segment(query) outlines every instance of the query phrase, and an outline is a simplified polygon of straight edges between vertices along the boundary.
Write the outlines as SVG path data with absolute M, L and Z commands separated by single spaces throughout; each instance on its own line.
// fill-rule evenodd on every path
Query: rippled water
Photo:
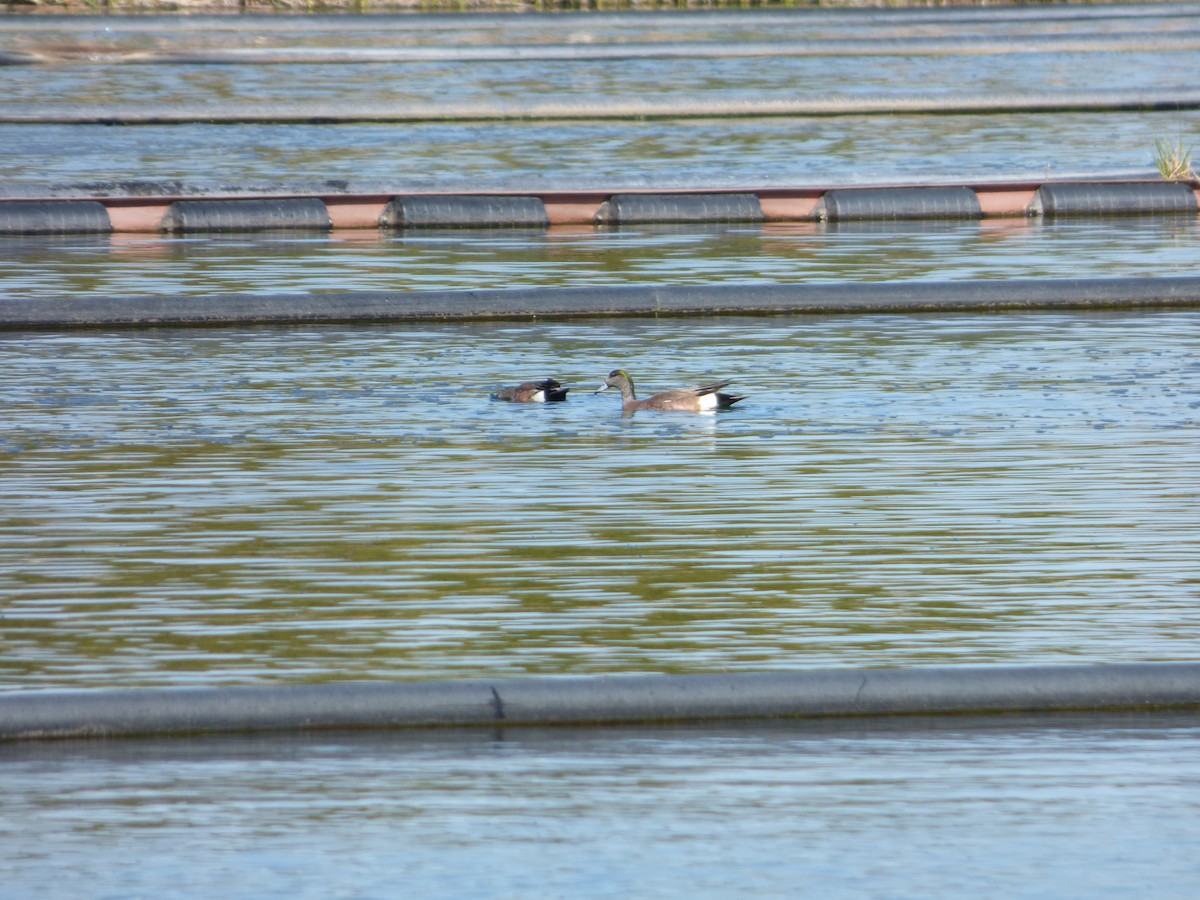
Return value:
M 560 287 L 638 284 L 728 284 L 1085 277 L 1157 277 L 1195 274 L 1200 222 L 1194 215 L 1159 219 L 1048 222 L 1015 220 L 957 223 L 802 224 L 697 228 L 633 227 L 619 229 L 561 228 L 543 232 L 430 232 L 389 235 L 376 232 L 340 232 L 334 235 L 242 234 L 181 238 L 152 235 L 74 236 L 56 238 L 0 238 L 0 302 L 37 298 L 58 302 L 74 294 L 96 293 L 112 295 L 315 292 L 357 290 L 456 290 L 478 288 Z
M 55 184 L 121 180 L 178 180 L 215 187 L 288 179 L 343 179 L 387 184 L 389 190 L 572 189 L 799 186 L 865 183 L 1060 177 L 1130 173 L 1153 178 L 1154 139 L 1188 137 L 1200 130 L 1200 111 L 1146 113 L 979 116 L 911 116 L 663 121 L 370 125 L 232 125 L 134 126 L 0 125 L 7 180 Z
M 7 103 L 91 104 L 208 102 L 222 104 L 339 100 L 349 98 L 398 103 L 503 103 L 547 98 L 616 103 L 641 95 L 648 83 L 655 83 L 655 95 L 773 100 L 819 99 L 832 94 L 898 95 L 923 93 L 931 80 L 963 90 L 1011 93 L 1113 88 L 1147 90 L 1185 87 L 1195 51 L 1121 53 L 1122 69 L 1113 68 L 1110 55 L 1080 52 L 990 56 L 974 55 L 926 57 L 897 55 L 869 58 L 848 55 L 811 57 L 596 60 L 507 60 L 502 62 L 308 63 L 303 60 L 287 65 L 90 65 L 83 71 L 102 72 L 104 77 L 80 81 L 81 65 L 39 68 L 35 77 L 24 67 L 0 67 L 0 85 Z
M 0 841 L 7 851 L 0 865 L 9 891 L 53 900 L 83 896 L 264 897 L 396 896 L 491 898 L 559 897 L 963 897 L 1191 898 L 1199 872 L 1193 852 L 1200 738 L 1194 717 L 1155 715 L 946 721 L 620 730 L 511 731 L 498 734 L 338 735 L 0 747 Z
M 1199 632 L 1195 543 L 1200 314 L 1124 314 L 598 321 L 588 323 L 9 335 L 2 337 L 4 422 L 0 429 L 0 588 L 5 598 L 1 688 L 644 671 L 697 671 L 926 663 L 1191 659 Z M 615 398 L 587 393 L 616 364 L 628 367 L 645 391 L 731 376 L 750 399 L 720 415 L 620 415 Z M 566 404 L 518 407 L 489 400 L 488 391 L 517 379 L 552 374 L 576 388 Z
M 896 665 L 1192 660 L 1200 633 L 1195 525 L 1200 467 L 1200 312 L 740 318 L 0 334 L 0 690 Z M 0 745 L 0 883 L 13 896 L 260 897 L 822 896 L 1191 898 L 1196 882 L 1196 717 L 1156 714 L 655 729 L 364 734 Z M 1194 133 L 1200 112 L 446 125 L 93 127 L 0 126 L 4 182 L 184 181 L 207 186 L 335 178 L 405 189 L 811 185 L 1150 171 L 1154 139 Z M 0 240 L 0 301 L 74 296 L 716 282 L 1195 275 L 1196 220 L 865 228 L 643 229 L 523 234 Z M 246 36 L 287 47 L 374 44 L 382 20 L 392 42 L 662 39 L 780 37 L 778 22 L 737 31 L 691 16 L 659 18 L 440 18 L 456 27 L 431 38 L 432 19 L 345 19 L 336 34 L 320 19 L 125 19 L 115 38 L 106 19 L 0 18 L 0 47 L 78 54 L 63 65 L 0 68 L 0 103 L 529 99 L 548 89 L 580 99 L 687 93 L 715 99 L 837 92 L 1191 87 L 1192 56 L 1140 53 L 701 62 L 227 67 L 102 65 L 78 58 L 89 49 L 225 46 Z M 731 376 L 749 399 L 721 415 L 620 415 L 616 398 L 588 393 L 615 364 L 629 367 L 645 392 Z M 807 16 L 810 36 L 841 37 L 878 18 L 886 36 L 916 40 L 932 32 L 905 15 Z M 547 374 L 574 386 L 568 403 L 529 408 L 490 401 L 494 387 Z M 1086 29 L 1128 34 L 1148 27 L 1125 18 Z M 963 33 L 939 10 L 939 33 Z
M 1200 311 L 1127 313 L 738 318 L 0 334 L 0 691 L 103 687 L 900 665 L 1193 660 L 1200 631 L 1195 525 L 1200 467 Z M 0 884 L 17 897 L 603 896 L 1190 897 L 1195 893 L 1196 717 L 1154 714 L 655 729 L 359 734 L 0 745 Z M 4 182 L 180 181 L 211 186 L 337 178 L 409 190 L 805 185 L 1150 172 L 1154 139 L 1194 133 L 1200 112 L 353 126 L 0 127 Z M 865 228 L 584 229 L 543 234 L 0 238 L 0 300 L 57 302 L 74 296 L 670 283 L 1195 275 L 1196 221 L 1182 219 Z M 270 20 L 129 17 L 115 36 L 105 18 L 0 17 L 0 48 L 58 52 L 62 65 L 0 67 L 0 104 L 528 100 L 550 90 L 579 100 L 684 93 L 715 100 L 840 92 L 1191 88 L 1191 55 L 1134 53 L 677 62 L 132 67 L 84 60 L 90 49 L 439 43 L 784 38 L 771 17 L 476 17 Z M 588 393 L 615 364 L 629 367 L 644 392 L 731 376 L 749 399 L 720 415 L 620 415 L 616 398 Z M 962 35 L 961 16 L 937 13 L 785 16 L 812 37 Z M 569 402 L 533 408 L 490 401 L 495 387 L 548 374 L 573 385 Z M 1164 24 L 1079 7 L 1050 31 L 1147 32 Z
M 167 17 L 0 17 L 0 51 L 40 54 L 49 63 L 0 67 L 1 103 L 38 111 L 64 102 L 100 108 L 108 104 L 230 106 L 309 102 L 497 105 L 546 100 L 611 103 L 652 95 L 715 102 L 863 94 L 1022 94 L 1062 90 L 1154 92 L 1192 88 L 1193 50 L 1102 49 L 1092 42 L 1116 35 L 1157 40 L 1197 35 L 1187 6 L 1152 9 L 994 11 L 825 12 L 812 10 L 727 11 L 717 15 L 587 15 L 171 18 Z M 988 176 L 1145 170 L 1152 165 L 1154 138 L 1186 136 L 1200 123 L 1195 109 L 1114 116 L 1064 112 L 1033 116 L 864 116 L 675 122 L 480 123 L 431 125 L 106 127 L 25 125 L 0 127 L 7 180 L 52 182 L 178 178 L 224 184 L 260 179 L 321 178 L 385 179 L 395 188 L 433 185 L 608 186 L 846 182 Z M 303 53 L 411 46 L 445 52 L 496 45 L 603 47 L 652 41 L 729 46 L 750 40 L 811 44 L 812 40 L 893 41 L 894 56 L 862 57 L 837 52 L 817 57 L 669 59 L 317 64 L 303 62 Z M 123 54 L 232 48 L 293 50 L 301 61 L 286 65 L 135 65 L 118 62 Z M 1039 39 L 1081 35 L 1079 47 L 995 55 L 983 52 L 995 41 L 1020 41 L 1022 51 L 1039 50 Z M 931 37 L 982 41 L 954 53 L 930 53 L 923 42 Z
M 91 30 L 63 23 L 60 30 L 27 27 L 23 18 L 0 19 L 0 50 L 42 53 L 60 62 L 37 66 L 0 66 L 0 96 L 7 105 L 40 112 L 63 102 L 85 107 L 197 104 L 209 108 L 287 103 L 493 105 L 546 101 L 612 104 L 649 95 L 712 103 L 852 95 L 988 93 L 1013 96 L 1059 90 L 1156 92 L 1192 88 L 1193 51 L 1063 52 L 914 54 L 925 37 L 1021 38 L 1036 48 L 1035 35 L 1195 35 L 1187 8 L 1159 17 L 1127 14 L 1065 22 L 1041 15 L 948 17 L 939 12 L 870 16 L 809 11 L 654 17 L 639 16 L 381 17 L 374 31 L 354 16 L 311 20 L 282 18 L 200 22 L 97 17 Z M 1058 176 L 1133 171 L 1152 174 L 1154 139 L 1187 137 L 1200 126 L 1195 109 L 1110 115 L 1066 112 L 1010 116 L 867 116 L 679 121 L 521 122 L 327 126 L 276 125 L 139 127 L 0 125 L 7 180 L 57 183 L 98 180 L 179 179 L 216 186 L 262 180 L 331 178 L 386 181 L 392 189 L 547 188 L 852 183 L 895 180 Z M 898 55 L 871 57 L 837 54 L 810 58 L 581 60 L 255 65 L 113 64 L 111 54 L 247 46 L 322 49 L 417 45 L 424 49 L 555 43 L 588 47 L 652 40 L 729 42 L 847 37 L 900 41 Z

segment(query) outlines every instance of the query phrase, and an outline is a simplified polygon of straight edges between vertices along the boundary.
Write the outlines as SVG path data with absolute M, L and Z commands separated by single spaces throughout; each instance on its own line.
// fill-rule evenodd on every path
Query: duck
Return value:
M 627 413 L 645 410 L 701 412 L 729 407 L 746 397 L 724 393 L 720 390 L 732 382 L 727 380 L 689 389 L 680 389 L 663 392 L 641 400 L 637 400 L 632 377 L 623 369 L 615 369 L 606 377 L 605 381 L 593 394 L 612 389 L 620 391 L 623 403 L 623 411 Z
M 556 380 L 551 377 L 540 381 L 526 381 L 514 386 L 502 388 L 491 395 L 494 399 L 520 403 L 537 403 L 551 401 L 562 401 L 566 399 L 569 388 L 564 387 Z

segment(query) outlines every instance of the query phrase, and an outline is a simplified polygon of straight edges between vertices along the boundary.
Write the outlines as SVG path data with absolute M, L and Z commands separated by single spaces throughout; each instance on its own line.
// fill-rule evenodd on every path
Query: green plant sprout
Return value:
M 1184 146 L 1182 136 L 1174 142 L 1166 138 L 1156 138 L 1154 143 L 1155 149 L 1155 165 L 1162 178 L 1169 180 L 1194 180 L 1198 177 L 1191 163 L 1192 146 Z

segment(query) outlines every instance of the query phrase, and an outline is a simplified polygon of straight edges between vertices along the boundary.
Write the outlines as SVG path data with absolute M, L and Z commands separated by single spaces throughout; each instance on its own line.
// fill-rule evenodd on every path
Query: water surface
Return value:
M 6 418 L 0 431 L 0 589 L 4 597 L 0 689 L 645 671 L 682 672 L 961 662 L 1138 661 L 1192 659 L 1198 634 L 1195 529 L 1200 318 L 1193 312 L 1148 313 L 748 318 L 469 325 L 5 335 L 0 341 Z M 620 415 L 615 397 L 588 393 L 614 365 L 627 366 L 644 392 L 731 376 L 750 399 L 721 415 Z M 522 378 L 551 375 L 575 387 L 568 403 L 520 407 L 489 400 L 488 391 Z
M 392 234 L 369 230 L 327 234 L 131 235 L 0 238 L 0 252 L 7 262 L 0 272 L 0 311 L 6 301 L 68 302 L 71 296 L 91 293 L 116 296 L 442 290 L 616 286 L 634 284 L 776 284 L 905 281 L 961 281 L 1020 278 L 1099 278 L 1195 276 L 1200 222 L 1195 216 L 1077 221 L 1006 220 L 975 222 L 750 225 L 697 227 L 554 228 L 548 231 L 420 231 Z
M 0 747 L 2 875 L 10 892 L 52 900 L 90 895 L 201 897 L 395 896 L 498 898 L 539 896 L 666 897 L 822 896 L 959 897 L 976 893 L 1016 898 L 1152 896 L 1169 900 L 1191 898 L 1200 869 L 1191 850 L 1200 802 L 1200 733 L 1194 716 L 1159 714 L 755 725 L 668 728 L 310 736 L 76 743 Z
M 1193 660 L 1200 631 L 1196 542 L 1200 313 L 1135 313 L 683 319 L 522 323 L 0 334 L 0 690 L 867 666 Z M 641 896 L 1131 897 L 1190 898 L 1196 892 L 1197 734 L 1195 716 L 1160 714 L 555 731 L 338 734 L 0 746 L 0 881 L 15 895 L 44 897 Z M 1160 113 L 349 126 L 0 127 L 5 182 L 181 181 L 211 186 L 334 178 L 411 190 L 807 185 L 1149 172 L 1155 137 L 1186 137 L 1200 122 L 1190 111 Z M 88 54 L 231 45 L 326 48 L 408 43 L 765 39 L 798 22 L 814 37 L 920 38 L 975 33 L 958 12 L 732 17 L 377 17 L 249 19 L 2 17 L 0 47 L 58 54 L 56 65 L 0 68 L 4 102 L 278 103 L 290 101 L 515 102 L 552 92 L 584 101 L 659 93 L 721 100 L 841 92 L 1189 88 L 1192 56 L 1076 53 L 747 62 L 213 66 L 116 65 Z M 0 239 L 0 300 L 59 302 L 81 294 L 176 294 L 657 283 L 1195 275 L 1195 220 L 1106 223 L 989 223 L 926 228 L 644 229 L 535 234 Z M 613 365 L 630 367 L 644 392 L 731 376 L 748 400 L 720 416 L 621 416 L 614 397 L 587 393 Z M 1149 33 L 1167 22 L 1079 8 L 990 30 L 999 36 L 1072 31 Z M 548 374 L 573 385 L 567 404 L 517 408 L 487 399 L 494 387 Z
M 182 181 L 212 188 L 269 182 L 332 179 L 392 190 L 618 190 L 631 188 L 809 186 L 1113 176 L 1154 177 L 1154 139 L 1186 140 L 1200 129 L 1200 111 L 1170 111 L 1119 114 L 887 116 L 658 121 L 445 123 L 441 124 L 107 126 L 97 125 L 0 125 L 0 139 L 6 147 L 5 180 L 51 184 L 122 181 Z
M 828 12 L 809 10 L 659 15 L 233 17 L 185 19 L 160 17 L 0 18 L 0 50 L 38 54 L 47 64 L 0 66 L 0 96 L 7 107 L 42 114 L 63 103 L 86 109 L 195 105 L 200 111 L 248 104 L 260 109 L 294 103 L 425 105 L 494 108 L 541 102 L 613 105 L 652 95 L 691 103 L 924 94 L 939 98 L 964 93 L 1015 97 L 1065 90 L 1158 92 L 1191 89 L 1194 49 L 1089 49 L 1088 42 L 1117 35 L 1155 40 L 1197 34 L 1186 6 L 1149 15 L 1135 8 L 1065 18 L 1026 11 L 947 16 L 940 11 Z M 1184 139 L 1197 130 L 1197 110 L 1113 114 L 1065 113 L 1009 116 L 866 116 L 678 121 L 520 122 L 314 126 L 273 125 L 140 127 L 1 125 L 6 180 L 51 183 L 180 179 L 213 185 L 323 178 L 387 181 L 391 189 L 546 188 L 853 183 L 1152 171 L 1154 138 Z M 892 46 L 892 55 L 865 57 L 839 52 L 817 57 L 594 60 L 425 61 L 402 63 L 320 63 L 323 54 L 410 46 L 433 52 L 504 46 L 618 47 L 651 41 L 728 46 L 770 39 L 807 47 L 813 40 L 846 38 Z M 128 54 L 224 49 L 293 51 L 298 61 L 284 65 L 127 64 Z M 926 38 L 978 40 L 957 52 L 921 52 Z M 1082 45 L 1039 49 L 1038 40 L 1076 34 Z M 990 42 L 1015 41 L 1029 53 L 989 55 Z

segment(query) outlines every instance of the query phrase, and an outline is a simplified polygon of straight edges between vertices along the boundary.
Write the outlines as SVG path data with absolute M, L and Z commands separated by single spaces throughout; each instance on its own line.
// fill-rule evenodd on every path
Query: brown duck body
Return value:
M 510 387 L 503 388 L 492 395 L 494 399 L 520 403 L 531 403 L 557 401 L 562 401 L 566 399 L 569 388 L 565 388 L 557 381 L 551 378 L 538 381 L 529 381 Z
M 680 389 L 663 392 L 644 399 L 637 399 L 632 379 L 625 370 L 618 369 L 611 372 L 597 393 L 604 390 L 615 389 L 621 392 L 623 410 L 628 413 L 644 410 L 700 412 L 730 407 L 745 397 L 728 394 L 720 390 L 732 382 L 727 380 L 689 389 Z

